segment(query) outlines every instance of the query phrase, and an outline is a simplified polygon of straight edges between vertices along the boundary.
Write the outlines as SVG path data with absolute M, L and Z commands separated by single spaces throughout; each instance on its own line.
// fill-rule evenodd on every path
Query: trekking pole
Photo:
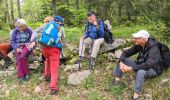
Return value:
M 94 63 L 93 65 L 91 59 L 92 61 L 92 55 L 91 57 L 93 47 L 94 41 L 93 39 L 92 42 L 90 46 L 90 50 L 91 48 L 90 52 L 90 56 L 89 65 L 90 69 L 92 69 L 93 71 L 94 67 Z
M 81 51 L 81 55 L 80 53 L 81 56 L 79 56 L 78 69 L 78 71 L 80 71 L 80 67 L 81 67 L 80 63 L 82 55 L 83 48 L 84 42 L 84 38 L 83 38 Z

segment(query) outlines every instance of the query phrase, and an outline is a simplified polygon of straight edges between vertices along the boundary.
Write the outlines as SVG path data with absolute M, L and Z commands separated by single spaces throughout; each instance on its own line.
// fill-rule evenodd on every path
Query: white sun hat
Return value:
M 145 30 L 141 30 L 138 32 L 131 35 L 135 38 L 143 38 L 148 39 L 150 37 L 149 33 Z

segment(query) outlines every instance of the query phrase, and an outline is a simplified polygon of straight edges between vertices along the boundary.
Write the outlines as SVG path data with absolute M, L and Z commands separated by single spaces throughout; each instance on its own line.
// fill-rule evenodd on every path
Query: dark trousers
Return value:
M 140 93 L 142 89 L 141 89 L 144 83 L 144 80 L 147 78 L 152 78 L 157 76 L 156 72 L 152 69 L 150 69 L 146 71 L 142 69 L 141 69 L 137 71 L 136 72 L 135 89 L 134 90 L 136 93 Z M 114 75 L 117 77 L 122 78 L 120 77 L 124 74 L 123 73 L 120 68 L 119 65 L 119 63 L 114 70 Z M 138 65 L 133 61 L 132 61 L 129 59 L 125 59 L 125 61 L 123 63 L 127 65 L 132 67 L 133 68 L 134 68 Z

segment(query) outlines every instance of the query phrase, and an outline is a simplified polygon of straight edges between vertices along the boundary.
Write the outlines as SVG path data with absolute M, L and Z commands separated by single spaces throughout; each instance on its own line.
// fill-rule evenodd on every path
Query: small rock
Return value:
M 163 79 L 161 82 L 161 84 L 163 84 L 169 81 L 169 79 Z
M 38 86 L 37 85 L 34 91 L 36 93 L 41 93 L 41 88 Z
M 94 70 L 94 74 L 97 74 L 101 72 L 97 70 Z
M 0 90 L 3 86 L 2 83 L 1 85 L 0 83 Z
M 5 82 L 2 86 L 1 90 L 4 91 L 5 91 L 9 88 L 8 87 Z
M 5 97 L 8 97 L 9 95 L 9 90 L 6 90 L 5 93 Z
M 79 64 L 76 64 L 72 65 L 66 65 L 64 70 L 65 72 L 71 70 L 77 70 L 79 66 Z M 80 68 L 82 66 L 80 63 Z
M 153 100 L 153 98 L 151 94 L 144 94 L 145 99 L 148 100 Z
M 116 52 L 115 50 L 115 56 L 116 58 L 120 58 L 120 57 L 122 53 L 122 51 L 121 50 L 117 50 Z
M 38 80 L 43 81 L 44 77 L 45 76 L 42 76 L 38 78 L 40 79 Z
M 115 55 L 112 53 L 108 53 L 108 60 L 110 61 L 114 61 L 115 59 Z

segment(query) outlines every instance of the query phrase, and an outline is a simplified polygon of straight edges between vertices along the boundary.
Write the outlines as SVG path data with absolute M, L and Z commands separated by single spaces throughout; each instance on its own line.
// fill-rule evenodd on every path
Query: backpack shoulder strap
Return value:
M 88 31 L 89 23 L 87 20 L 84 31 L 87 32 Z

